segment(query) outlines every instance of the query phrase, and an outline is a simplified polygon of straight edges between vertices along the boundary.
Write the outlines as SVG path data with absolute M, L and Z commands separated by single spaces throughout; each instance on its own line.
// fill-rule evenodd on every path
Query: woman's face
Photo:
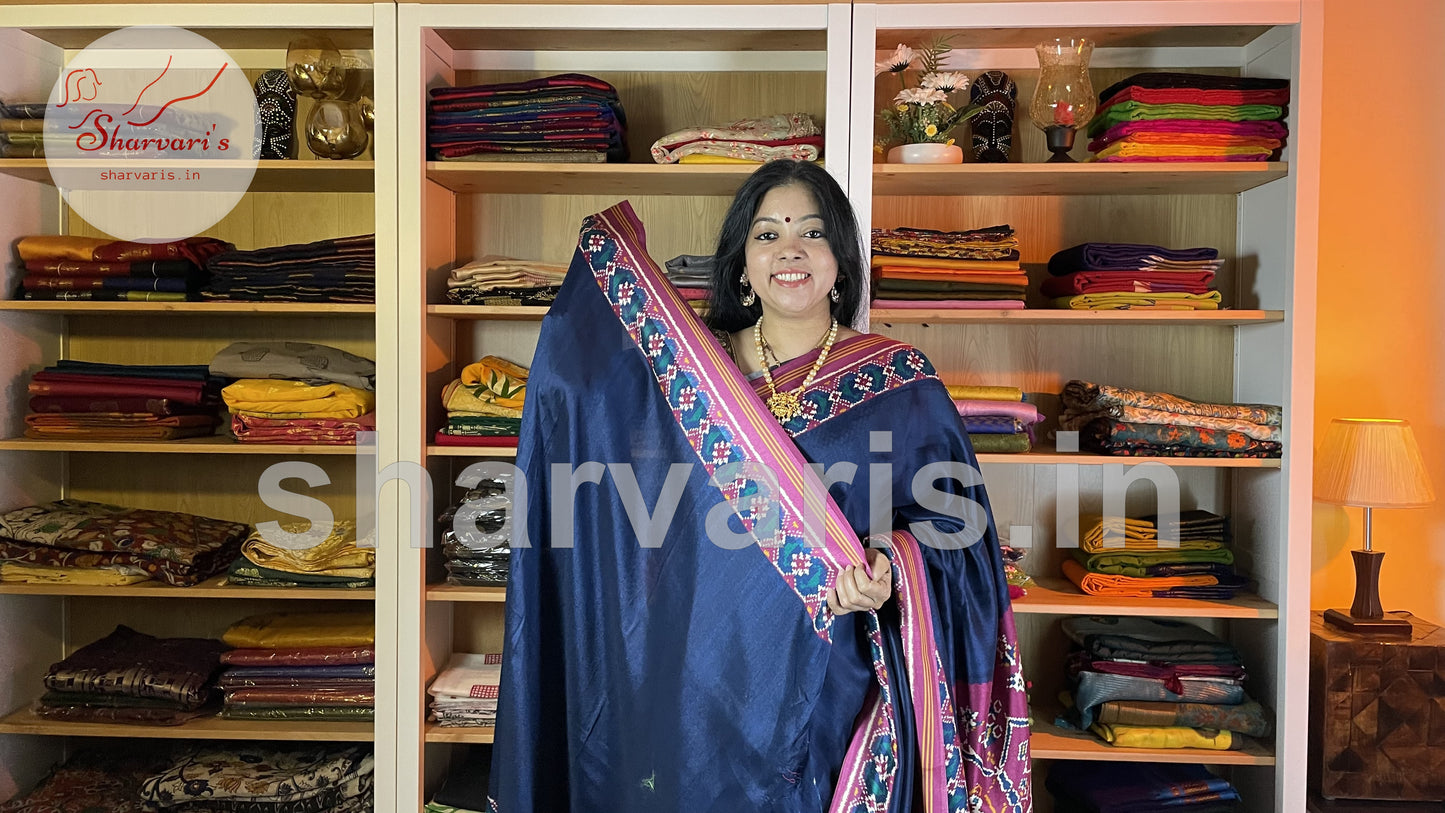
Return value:
M 774 188 L 764 196 L 752 221 L 745 257 L 746 274 L 762 305 L 764 316 L 771 320 L 784 320 L 827 317 L 830 310 L 829 293 L 836 281 L 838 272 L 837 263 L 824 230 L 824 224 L 817 201 L 806 186 L 794 184 Z

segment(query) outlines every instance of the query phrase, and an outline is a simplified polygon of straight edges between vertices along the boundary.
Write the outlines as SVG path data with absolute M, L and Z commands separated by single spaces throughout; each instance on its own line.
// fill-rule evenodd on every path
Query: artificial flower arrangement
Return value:
M 940 143 L 952 145 L 954 139 L 950 134 L 955 127 L 982 111 L 982 106 L 964 104 L 957 107 L 949 101 L 954 93 L 967 93 L 969 80 L 964 73 L 940 70 L 941 58 L 952 49 L 945 38 L 938 38 L 920 51 L 900 43 L 894 52 L 883 61 L 876 64 L 875 76 L 887 73 L 898 74 L 901 90 L 894 98 L 892 106 L 879 112 L 879 117 L 888 125 L 890 135 L 885 144 L 879 143 L 880 150 L 887 144 Z M 921 71 L 919 86 L 908 87 L 905 72 L 916 67 Z

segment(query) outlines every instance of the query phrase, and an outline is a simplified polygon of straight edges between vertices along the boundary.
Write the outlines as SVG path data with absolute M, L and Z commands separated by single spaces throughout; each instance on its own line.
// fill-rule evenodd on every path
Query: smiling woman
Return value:
M 540 333 L 516 463 L 527 480 L 527 547 L 513 547 L 492 776 L 493 810 L 657 813 L 701 809 L 823 813 L 830 810 L 1031 812 L 1027 704 L 999 545 L 971 447 L 953 403 L 926 358 L 910 345 L 848 329 L 864 300 L 866 271 L 858 229 L 846 197 L 827 172 L 808 162 L 765 163 L 739 191 L 720 230 L 710 324 L 704 326 L 648 256 L 642 224 L 626 203 L 585 219 L 571 270 Z M 645 519 L 662 530 L 640 532 L 629 518 Z

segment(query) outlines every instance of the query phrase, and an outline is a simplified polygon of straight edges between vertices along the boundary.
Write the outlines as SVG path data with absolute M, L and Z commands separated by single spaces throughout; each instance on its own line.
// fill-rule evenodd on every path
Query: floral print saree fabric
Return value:
M 128 508 L 93 502 L 69 499 L 13 510 L 0 516 L 0 558 L 53 566 L 99 567 L 134 566 L 158 579 L 177 586 L 193 585 L 223 570 L 235 558 L 248 529 L 245 525 L 181 513 Z
M 196 808 L 255 812 L 283 809 L 275 806 L 318 800 L 315 804 L 294 806 L 289 809 L 323 811 L 369 793 L 375 764 L 369 747 L 330 744 L 287 746 L 236 743 L 224 746 L 203 747 L 175 762 L 169 769 L 147 779 L 140 790 L 144 801 L 164 809 L 184 809 L 189 804 Z

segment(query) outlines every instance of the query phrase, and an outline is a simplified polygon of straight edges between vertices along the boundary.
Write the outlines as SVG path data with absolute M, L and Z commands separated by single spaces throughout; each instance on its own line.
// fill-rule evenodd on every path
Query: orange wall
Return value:
M 1438 502 L 1428 509 L 1375 510 L 1373 540 L 1385 552 L 1380 591 L 1385 610 L 1403 609 L 1445 625 L 1445 158 L 1445 88 L 1440 79 L 1439 48 L 1445 37 L 1445 4 L 1438 0 L 1325 0 L 1323 115 L 1320 218 L 1316 406 L 1316 445 L 1333 417 L 1390 417 L 1410 420 L 1429 467 Z M 1354 575 L 1349 549 L 1362 546 L 1362 509 L 1315 504 L 1312 606 L 1348 608 L 1353 596 Z

